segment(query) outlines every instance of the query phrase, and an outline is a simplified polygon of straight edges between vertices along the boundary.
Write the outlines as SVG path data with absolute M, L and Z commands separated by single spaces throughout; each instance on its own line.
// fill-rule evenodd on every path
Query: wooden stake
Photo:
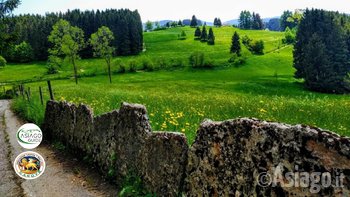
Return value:
M 44 105 L 43 98 L 42 89 L 40 85 L 39 87 L 39 92 L 40 96 L 41 104 Z
M 50 95 L 50 99 L 53 100 L 54 100 L 54 97 L 52 89 L 50 80 L 48 81 L 47 82 L 48 86 Z

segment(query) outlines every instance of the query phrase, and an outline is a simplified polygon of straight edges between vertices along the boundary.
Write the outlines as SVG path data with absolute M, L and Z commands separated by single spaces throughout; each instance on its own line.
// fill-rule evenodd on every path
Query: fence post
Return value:
M 39 87 L 39 91 L 41 103 L 43 105 L 44 104 L 43 101 L 42 89 L 40 85 Z
M 20 85 L 21 89 L 21 93 L 24 100 L 25 99 L 25 95 L 24 90 L 25 92 L 24 87 L 24 85 L 22 84 Z
M 28 102 L 30 102 L 30 97 L 28 91 L 25 91 L 25 93 L 27 97 Z
M 3 86 L 4 95 L 6 95 L 6 93 L 5 86 Z
M 31 90 L 29 86 L 28 88 L 28 94 L 30 98 L 31 96 Z
M 54 97 L 52 89 L 50 80 L 47 81 L 47 82 L 49 90 L 50 95 L 50 99 L 53 100 L 54 100 Z

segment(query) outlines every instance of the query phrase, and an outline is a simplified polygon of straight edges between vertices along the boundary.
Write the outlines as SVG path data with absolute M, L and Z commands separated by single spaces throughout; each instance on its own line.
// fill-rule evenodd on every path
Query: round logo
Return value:
M 42 132 L 38 126 L 34 124 L 30 123 L 26 123 L 28 124 L 25 124 L 18 129 L 16 136 L 19 143 L 23 148 L 28 149 L 33 149 L 37 147 L 41 142 L 43 137 Z
M 45 169 L 45 162 L 43 158 L 40 154 L 31 151 L 27 151 L 22 153 L 17 156 L 14 162 L 14 167 L 15 171 L 21 178 L 28 179 L 35 179 L 42 175 Z

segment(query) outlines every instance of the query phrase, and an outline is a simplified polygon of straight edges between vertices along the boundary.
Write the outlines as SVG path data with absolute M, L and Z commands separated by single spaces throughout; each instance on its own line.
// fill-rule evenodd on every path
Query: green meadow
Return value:
M 41 124 L 44 116 L 44 107 L 40 103 L 38 86 L 44 87 L 44 99 L 49 100 L 45 79 L 51 79 L 56 100 L 64 100 L 78 104 L 83 103 L 89 105 L 97 115 L 119 108 L 121 102 L 138 103 L 146 106 L 153 131 L 178 131 L 186 134 L 188 141 L 192 143 L 200 123 L 205 119 L 209 119 L 217 121 L 242 117 L 253 117 L 265 120 L 283 122 L 293 124 L 306 124 L 334 131 L 342 135 L 350 135 L 350 101 L 348 95 L 336 95 L 316 93 L 304 89 L 301 81 L 295 80 L 293 76 L 294 72 L 292 55 L 293 47 L 289 45 L 282 45 L 281 40 L 285 34 L 278 32 L 247 30 L 240 30 L 230 27 L 213 28 L 216 39 L 214 47 L 193 39 L 194 29 L 189 27 L 183 27 L 144 33 L 145 51 L 138 56 L 126 57 L 115 57 L 113 68 L 113 84 L 108 83 L 105 62 L 100 59 L 84 59 L 79 61 L 79 72 L 81 77 L 77 86 L 72 77 L 72 67 L 66 62 L 62 67 L 59 73 L 52 75 L 46 74 L 46 62 L 40 62 L 25 64 L 11 64 L 0 70 L 0 82 L 27 81 L 35 81 L 24 85 L 31 88 L 31 98 L 30 102 L 20 97 L 14 100 L 13 108 L 26 119 Z M 232 36 L 234 31 L 238 31 L 241 37 L 247 35 L 254 40 L 261 39 L 265 42 L 265 55 L 251 55 L 242 44 L 243 52 L 247 58 L 245 64 L 238 66 L 233 65 L 228 62 L 230 55 L 229 50 Z M 196 51 L 203 52 L 206 60 L 212 62 L 213 68 L 195 69 L 189 66 L 189 56 Z M 131 62 L 136 65 L 138 72 L 119 73 L 120 64 L 126 65 L 126 71 Z M 152 62 L 156 68 L 152 73 L 143 69 L 142 63 L 146 60 Z M 187 40 L 179 40 L 178 35 L 183 29 L 187 35 Z

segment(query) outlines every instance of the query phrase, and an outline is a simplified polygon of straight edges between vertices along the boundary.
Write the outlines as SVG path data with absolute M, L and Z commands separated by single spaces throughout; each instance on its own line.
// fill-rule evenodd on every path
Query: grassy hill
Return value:
M 163 64 L 167 64 L 166 67 L 171 67 L 175 64 L 188 65 L 188 59 L 191 53 L 195 51 L 199 51 L 205 53 L 206 59 L 210 59 L 217 66 L 225 65 L 230 57 L 229 50 L 232 36 L 234 31 L 238 31 L 242 37 L 246 35 L 253 39 L 263 39 L 265 42 L 265 52 L 267 53 L 277 49 L 279 47 L 281 47 L 281 40 L 284 34 L 280 32 L 257 31 L 249 30 L 241 30 L 230 27 L 214 28 L 214 33 L 216 37 L 216 45 L 212 46 L 194 40 L 194 28 L 186 27 L 174 28 L 162 31 L 148 32 L 144 33 L 145 52 L 137 56 L 127 57 L 119 57 L 115 58 L 115 62 L 112 69 L 115 73 L 119 68 L 116 62 L 120 59 L 128 68 L 129 61 L 136 61 L 137 67 L 142 68 L 142 63 L 145 59 L 150 60 L 156 65 Z M 0 82 L 11 82 L 25 80 L 43 80 L 49 78 L 66 78 L 72 76 L 72 66 L 66 61 L 58 74 L 50 75 L 46 75 L 46 62 L 36 62 L 31 63 L 18 65 L 19 64 L 10 64 L 3 69 L 0 70 Z M 84 59 L 78 62 L 79 72 L 80 76 L 93 76 L 107 73 L 104 60 L 99 59 Z M 187 40 L 178 40 L 178 34 L 180 34 L 183 29 L 187 35 Z M 243 51 L 249 54 L 247 50 L 243 46 Z
M 281 46 L 280 41 L 284 33 L 266 31 L 238 30 L 241 36 L 246 35 L 254 39 L 263 39 L 265 43 L 265 55 L 259 56 L 249 55 L 246 64 L 239 67 L 230 66 L 227 62 L 230 56 L 228 51 L 233 33 L 236 29 L 231 27 L 215 28 L 216 45 L 212 46 L 192 40 L 194 29 L 187 27 L 144 33 L 146 51 L 139 56 L 118 58 L 123 62 L 135 61 L 140 62 L 145 58 L 151 59 L 157 65 L 160 58 L 169 64 L 173 61 L 181 61 L 184 66 L 174 69 L 167 68 L 152 72 L 139 71 L 135 73 L 117 74 L 113 75 L 113 84 L 108 84 L 108 77 L 100 74 L 105 73 L 105 66 L 102 60 L 96 59 L 80 61 L 81 73 L 93 73 L 88 77 L 80 78 L 79 86 L 75 84 L 73 79 L 56 80 L 52 82 L 56 99 L 88 104 L 94 110 L 95 114 L 101 114 L 119 107 L 122 101 L 146 105 L 153 130 L 176 131 L 185 133 L 191 143 L 194 139 L 195 133 L 200 122 L 207 118 L 215 120 L 221 120 L 242 117 L 252 117 L 295 124 L 302 123 L 332 130 L 344 135 L 349 135 L 350 123 L 347 119 L 350 115 L 350 108 L 349 95 L 332 95 L 315 93 L 304 90 L 301 84 L 293 78 L 294 70 L 292 66 L 292 46 Z M 38 123 L 42 122 L 45 108 L 39 103 L 38 86 L 46 87 L 45 82 L 35 82 L 26 85 L 31 87 L 32 93 L 32 101 L 28 102 L 20 98 L 14 102 L 14 109 L 27 118 Z M 33 74 L 38 77 L 46 77 L 43 62 L 25 65 L 11 65 L 0 71 L 0 76 L 7 80 L 30 79 Z M 213 60 L 216 67 L 209 69 L 193 69 L 188 66 L 188 58 L 193 51 L 201 51 L 205 53 L 206 58 Z M 65 65 L 62 72 L 50 77 L 65 76 L 71 76 L 71 69 L 70 65 Z M 177 35 L 184 29 L 189 37 L 185 40 L 178 40 Z M 48 99 L 47 90 L 44 99 Z

